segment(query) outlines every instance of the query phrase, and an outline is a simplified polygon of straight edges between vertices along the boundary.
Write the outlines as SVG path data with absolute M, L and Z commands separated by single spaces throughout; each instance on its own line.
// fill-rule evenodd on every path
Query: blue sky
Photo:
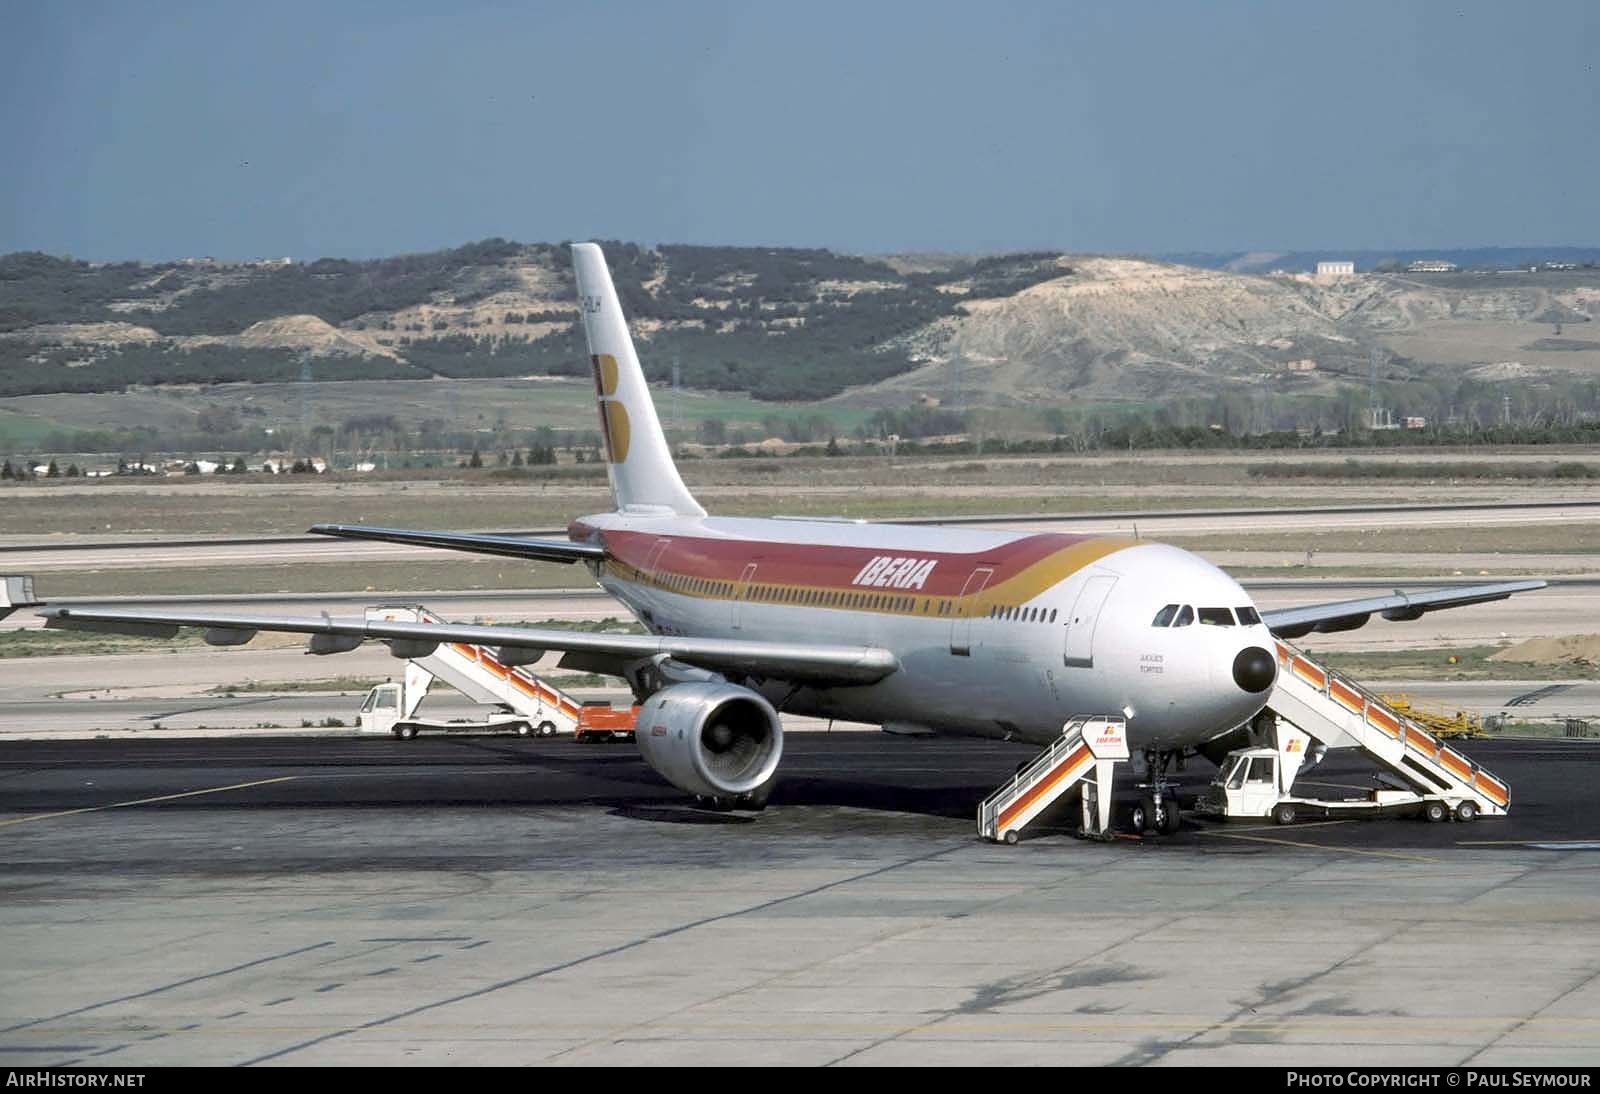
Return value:
M 1524 3 L 1037 3 L 747 2 L 597 3 L 115 3 L 0 0 L 0 253 L 27 248 L 91 258 L 372 256 L 437 248 L 486 237 L 823 246 L 858 252 L 1040 248 L 1148 253 L 1233 249 L 1394 248 L 1600 243 L 1600 5 L 1587 0 Z

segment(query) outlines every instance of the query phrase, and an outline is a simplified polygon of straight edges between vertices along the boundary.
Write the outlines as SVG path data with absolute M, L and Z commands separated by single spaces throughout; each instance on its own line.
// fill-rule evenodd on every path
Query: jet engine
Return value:
M 674 684 L 655 693 L 642 706 L 637 717 L 635 738 L 640 752 L 653 769 L 678 788 L 720 804 L 762 805 L 782 755 L 782 729 L 777 713 L 768 701 L 752 690 L 719 680 Z

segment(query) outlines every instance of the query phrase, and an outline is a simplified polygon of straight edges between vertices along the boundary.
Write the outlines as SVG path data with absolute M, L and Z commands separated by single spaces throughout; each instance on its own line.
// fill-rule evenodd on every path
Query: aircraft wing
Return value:
M 443 532 L 341 524 L 315 524 L 308 530 L 313 533 L 338 537 L 380 541 L 555 562 L 599 561 L 606 557 L 602 546 L 558 540 L 534 539 L 505 535 Z
M 1547 587 L 1547 582 L 1540 579 L 1447 587 L 1411 593 L 1396 591 L 1391 594 L 1260 612 L 1262 619 L 1277 636 L 1288 639 L 1297 638 L 1314 631 L 1324 633 L 1352 630 L 1363 626 L 1375 612 L 1392 621 L 1414 620 L 1429 612 L 1508 598 L 1513 594 Z
M 239 646 L 263 631 L 311 634 L 311 653 L 346 652 L 368 639 L 388 641 L 396 656 L 425 656 L 439 642 L 558 651 L 623 663 L 665 654 L 676 660 L 708 670 L 815 683 L 868 685 L 898 670 L 898 661 L 889 650 L 866 646 L 838 646 L 653 635 L 603 634 L 511 626 L 396 622 L 358 618 L 260 616 L 240 614 L 182 613 L 115 608 L 61 607 L 42 610 L 48 628 L 84 630 L 169 638 L 185 627 L 205 628 L 208 643 Z

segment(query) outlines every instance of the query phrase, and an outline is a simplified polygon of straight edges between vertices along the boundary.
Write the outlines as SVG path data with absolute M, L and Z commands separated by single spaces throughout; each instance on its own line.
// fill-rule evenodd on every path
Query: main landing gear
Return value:
M 1163 835 L 1172 835 L 1180 830 L 1182 822 L 1180 803 L 1167 772 L 1175 765 L 1181 769 L 1183 755 L 1177 750 L 1152 750 L 1144 751 L 1143 758 L 1149 781 L 1135 784 L 1143 793 L 1130 816 L 1130 826 L 1135 833 L 1153 832 Z

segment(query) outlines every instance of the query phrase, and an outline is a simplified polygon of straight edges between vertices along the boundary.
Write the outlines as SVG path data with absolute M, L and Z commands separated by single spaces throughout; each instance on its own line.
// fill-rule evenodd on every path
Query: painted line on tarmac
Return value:
M 1516 846 L 1547 850 L 1600 850 L 1600 840 L 1551 840 L 1523 839 L 1521 840 L 1495 840 L 1457 841 L 1457 846 Z
M 1240 833 L 1207 832 L 1203 834 L 1224 838 L 1294 847 L 1338 854 L 1362 855 L 1416 862 L 1439 863 L 1443 860 L 1427 856 L 1395 852 L 1321 845 L 1310 842 L 1269 837 L 1248 835 Z
M 272 962 L 293 957 L 334 945 L 333 941 L 323 941 L 280 953 L 270 955 L 211 972 L 199 974 L 141 992 L 121 996 L 44 1017 L 22 1022 L 0 1029 L 0 1034 L 10 1033 L 71 1017 L 108 1006 L 145 998 L 200 982 L 217 978 Z M 184 1026 L 182 1032 L 198 1027 Z
M 0 821 L 0 828 L 37 821 L 140 805 L 152 804 L 285 782 L 295 780 L 301 776 L 282 776 L 267 779 L 160 796 L 41 814 L 37 814 Z
M 1275 824 L 1241 827 L 1230 826 L 1227 832 L 1204 829 L 1201 834 L 1212 835 L 1226 835 L 1267 831 L 1282 831 L 1282 826 Z M 1353 818 L 1345 818 L 1311 822 L 1296 823 L 1293 827 L 1299 829 L 1345 825 L 1353 823 Z

